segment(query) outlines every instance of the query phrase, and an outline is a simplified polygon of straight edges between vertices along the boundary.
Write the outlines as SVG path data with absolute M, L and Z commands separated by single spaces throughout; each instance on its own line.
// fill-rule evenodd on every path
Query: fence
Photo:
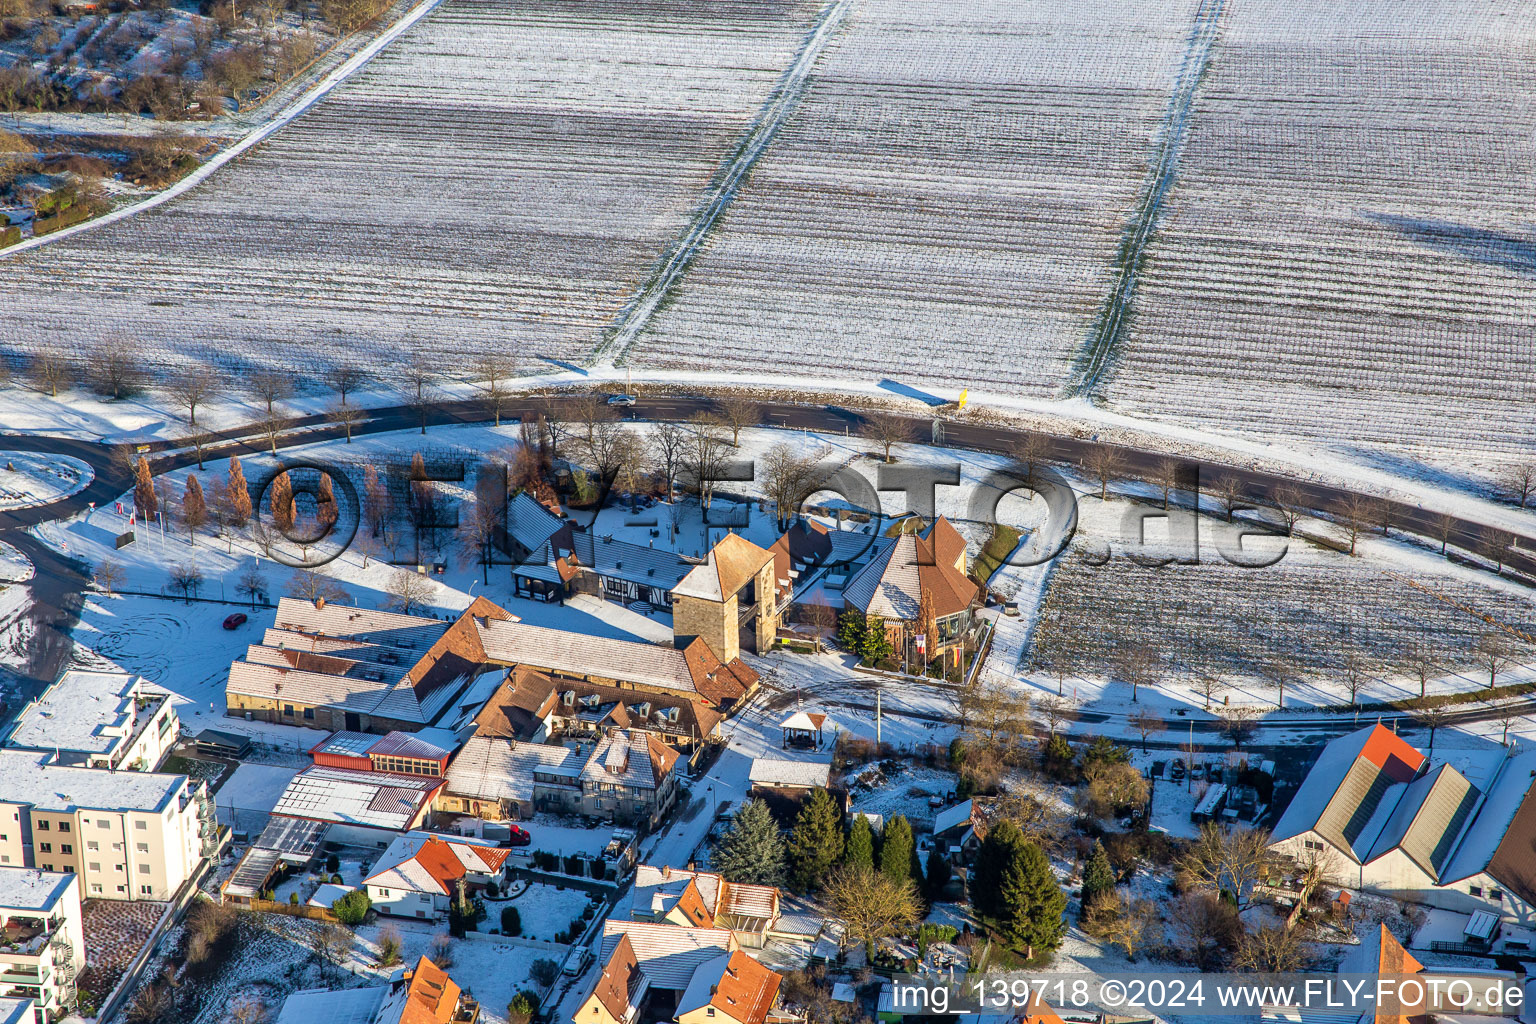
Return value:
M 464 938 L 473 941 L 492 942 L 550 952 L 559 960 L 569 953 L 572 945 L 515 936 L 470 931 L 465 933 Z
M 310 906 L 302 904 L 297 905 L 257 898 L 249 901 L 249 908 L 254 911 L 275 913 L 335 923 L 340 921 L 333 911 L 328 908 Z

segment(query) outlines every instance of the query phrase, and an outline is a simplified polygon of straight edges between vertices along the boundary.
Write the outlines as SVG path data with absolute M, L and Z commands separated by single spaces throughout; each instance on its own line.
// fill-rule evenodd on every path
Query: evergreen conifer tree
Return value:
M 1115 875 L 1102 842 L 1096 840 L 1085 868 L 1084 879 L 1082 887 L 1082 904 L 1085 911 L 1092 907 L 1100 898 L 1114 890 L 1116 882 Z
M 785 848 L 778 826 L 765 804 L 759 800 L 747 800 L 737 813 L 731 827 L 717 844 L 713 859 L 714 866 L 728 881 L 764 885 L 779 885 L 783 883 L 785 871 Z
M 880 871 L 894 881 L 910 880 L 911 876 L 911 863 L 914 852 L 914 841 L 912 831 L 906 817 L 898 815 L 886 823 L 880 855 Z
M 1038 845 L 1026 841 L 1015 849 L 1003 872 L 1000 899 L 1003 906 L 1002 923 L 1005 934 L 1028 959 L 1035 960 L 1059 947 L 1065 934 L 1064 912 L 1066 905 L 1066 896 L 1051 870 L 1049 860 Z
M 843 862 L 851 867 L 873 869 L 875 864 L 875 847 L 873 831 L 867 818 L 858 814 L 854 819 L 847 840 Z
M 814 788 L 804 802 L 790 836 L 787 850 L 790 886 L 800 892 L 809 892 L 819 888 L 828 871 L 839 861 L 844 851 L 844 838 L 840 812 L 826 788 Z

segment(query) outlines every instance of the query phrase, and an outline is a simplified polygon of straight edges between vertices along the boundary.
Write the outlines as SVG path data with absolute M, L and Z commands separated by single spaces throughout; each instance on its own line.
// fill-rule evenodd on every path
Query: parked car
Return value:
M 510 831 L 510 837 L 509 842 L 511 846 L 516 847 L 528 846 L 531 842 L 531 835 L 527 830 L 515 824 L 510 824 L 508 827 Z
M 581 975 L 592 958 L 590 950 L 586 947 L 581 947 L 571 952 L 564 963 L 563 972 L 567 977 L 576 977 Z
M 616 394 L 608 396 L 607 404 L 611 406 L 621 406 L 625 407 L 634 406 L 637 400 L 634 395 L 626 394 Z
M 232 630 L 236 629 L 247 622 L 247 618 L 246 614 L 237 612 L 229 615 L 223 620 L 223 628 L 226 630 Z

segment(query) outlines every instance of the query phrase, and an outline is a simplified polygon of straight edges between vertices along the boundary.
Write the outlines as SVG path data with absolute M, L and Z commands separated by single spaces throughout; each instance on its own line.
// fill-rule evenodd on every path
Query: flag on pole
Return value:
M 962 409 L 966 406 L 968 399 L 968 387 L 967 389 L 963 389 L 959 396 L 957 408 Z

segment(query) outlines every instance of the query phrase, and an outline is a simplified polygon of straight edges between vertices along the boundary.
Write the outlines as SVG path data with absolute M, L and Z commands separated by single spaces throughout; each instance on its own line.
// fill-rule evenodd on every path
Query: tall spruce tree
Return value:
M 141 455 L 135 466 L 135 485 L 134 496 L 136 509 L 140 518 L 148 523 L 153 520 L 159 505 L 152 475 L 146 459 Z
M 1003 909 L 1001 925 L 1011 942 L 1033 962 L 1060 947 L 1066 931 L 1064 916 L 1066 897 L 1052 871 L 1048 858 L 1036 844 L 1027 841 L 1017 848 L 1003 872 L 1000 898 Z
M 929 853 L 927 860 L 925 885 L 928 899 L 933 902 L 942 899 L 952 878 L 952 870 L 949 860 L 936 845 Z
M 714 852 L 713 862 L 715 867 L 728 881 L 767 885 L 782 885 L 785 872 L 785 847 L 777 825 L 764 802 L 758 800 L 748 800 L 739 809 L 731 827 L 720 839 Z
M 1116 884 L 1115 875 L 1104 847 L 1101 841 L 1096 840 L 1086 864 L 1081 896 L 1083 907 L 1085 911 L 1105 895 L 1113 891 Z
M 226 512 L 231 526 L 242 527 L 250 520 L 253 511 L 247 482 L 240 463 L 237 457 L 231 456 L 227 481 L 227 505 Z
M 875 865 L 875 847 L 873 831 L 867 818 L 861 814 L 855 816 L 848 835 L 843 862 L 851 867 L 873 869 Z
M 196 531 L 207 521 L 208 515 L 206 500 L 200 482 L 195 474 L 190 474 L 182 498 L 182 520 L 189 530 L 189 537 L 195 542 Z
M 984 917 L 995 920 L 1002 916 L 1001 887 L 1004 871 L 1014 858 L 1017 850 L 1026 841 L 1015 823 L 1005 820 L 992 827 L 980 847 L 969 879 L 970 899 L 977 912 Z
M 910 880 L 911 876 L 911 864 L 914 853 L 914 839 L 910 825 L 904 816 L 898 815 L 886 823 L 880 855 L 880 871 L 894 881 Z
M 827 873 L 844 854 L 844 838 L 840 813 L 834 800 L 825 788 L 814 788 L 803 803 L 788 841 L 789 885 L 798 892 L 810 892 L 820 887 Z

